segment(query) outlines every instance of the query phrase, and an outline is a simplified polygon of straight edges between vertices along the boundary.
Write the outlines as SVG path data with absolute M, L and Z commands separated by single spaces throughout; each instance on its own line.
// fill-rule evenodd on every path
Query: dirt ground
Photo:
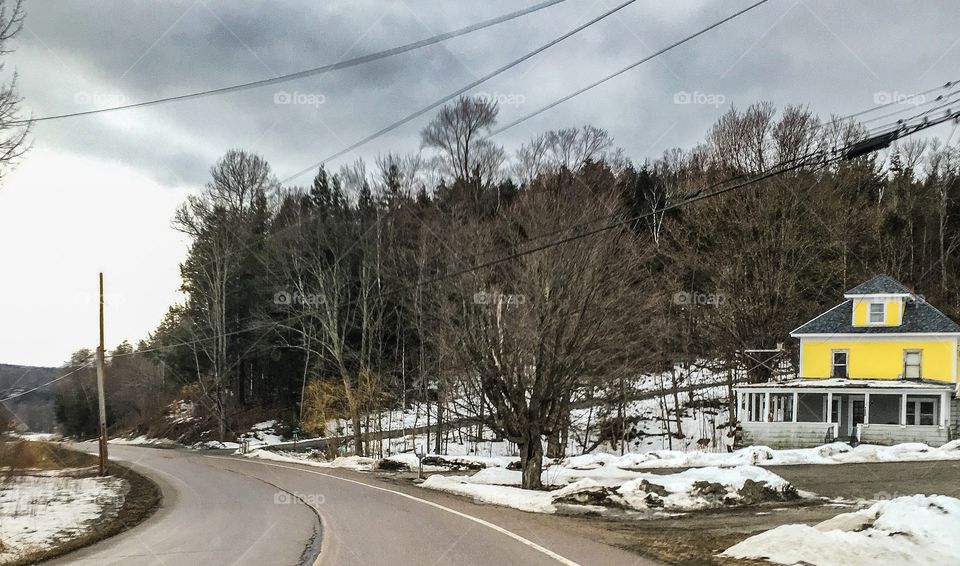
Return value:
M 783 524 L 794 523 L 815 524 L 841 513 L 852 511 L 875 500 L 916 494 L 957 496 L 960 491 L 960 461 L 884 463 L 829 465 L 771 466 L 769 470 L 785 478 L 800 490 L 813 492 L 832 501 L 806 501 L 796 504 L 773 504 L 768 506 L 694 513 L 676 517 L 645 520 L 629 519 L 585 518 L 580 519 L 602 524 L 610 536 L 606 542 L 670 564 L 689 566 L 738 564 L 762 564 L 758 562 L 718 558 L 717 554 L 747 537 Z M 677 470 L 661 470 L 668 474 Z

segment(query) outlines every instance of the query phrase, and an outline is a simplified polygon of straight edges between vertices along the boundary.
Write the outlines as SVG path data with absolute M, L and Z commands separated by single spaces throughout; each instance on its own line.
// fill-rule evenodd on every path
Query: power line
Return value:
M 175 102 L 234 92 L 276 84 L 360 65 L 418 49 L 477 31 L 527 15 L 560 3 L 567 0 L 548 0 L 529 7 L 452 31 L 440 34 L 415 42 L 342 61 L 276 77 L 218 88 L 104 108 L 54 115 L 11 122 L 15 125 L 77 117 Z
M 627 1 L 580 25 L 533 50 L 435 101 L 373 133 L 324 159 L 282 180 L 280 184 L 284 184 L 304 174 L 312 171 L 327 162 L 342 156 L 384 135 L 440 106 L 529 59 L 613 14 L 631 4 L 637 0 L 627 0 Z
M 761 0 L 759 1 L 665 47 L 644 58 L 600 79 L 537 110 L 527 114 L 495 130 L 489 134 L 490 137 L 494 136 L 559 105 L 612 79 L 689 41 L 764 4 L 770 0 Z
M 898 105 L 908 100 L 914 100 L 924 98 L 928 95 L 938 91 L 947 89 L 957 84 L 957 81 L 949 81 L 943 85 L 920 92 L 910 94 L 904 97 L 896 97 L 891 94 L 891 100 L 868 109 L 850 114 L 837 119 L 837 121 L 843 121 L 883 109 L 894 105 Z M 903 111 L 903 110 L 867 120 L 859 121 L 862 123 L 867 123 L 895 115 Z M 918 104 L 918 106 L 933 103 L 941 98 L 937 96 L 935 99 Z

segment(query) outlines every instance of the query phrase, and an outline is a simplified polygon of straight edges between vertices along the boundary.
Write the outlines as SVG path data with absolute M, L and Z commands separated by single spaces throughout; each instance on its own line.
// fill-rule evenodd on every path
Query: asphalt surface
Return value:
M 158 483 L 163 491 L 163 504 L 155 514 L 133 529 L 53 561 L 48 564 L 92 565 L 186 565 L 255 564 L 262 565 L 311 563 L 312 558 L 304 555 L 312 537 L 319 539 L 320 526 L 316 515 L 307 506 L 275 503 L 290 498 L 288 494 L 269 484 L 210 466 L 205 459 L 178 451 L 110 445 L 111 458 L 123 461 Z
M 589 521 L 535 514 L 485 505 L 356 472 L 239 458 L 227 454 L 111 445 L 111 457 L 127 462 L 159 483 L 164 493 L 164 505 L 155 515 L 125 533 L 63 557 L 52 564 L 212 565 L 276 565 L 291 564 L 358 565 L 452 564 L 461 565 L 645 565 L 654 563 L 601 542 L 602 532 Z

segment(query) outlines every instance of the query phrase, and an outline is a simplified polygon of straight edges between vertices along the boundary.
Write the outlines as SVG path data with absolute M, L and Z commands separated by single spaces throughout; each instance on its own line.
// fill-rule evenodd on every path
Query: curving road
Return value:
M 588 522 L 475 504 L 463 499 L 402 484 L 389 483 L 369 474 L 239 458 L 230 455 L 112 445 L 111 457 L 127 462 L 162 485 L 164 505 L 154 516 L 127 532 L 59 559 L 52 564 L 215 565 L 403 565 L 407 564 L 506 565 L 639 565 L 654 564 L 635 555 L 598 542 L 601 528 Z

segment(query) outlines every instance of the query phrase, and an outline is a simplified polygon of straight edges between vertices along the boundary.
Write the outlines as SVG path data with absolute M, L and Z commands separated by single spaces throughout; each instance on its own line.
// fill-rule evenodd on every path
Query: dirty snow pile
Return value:
M 771 472 L 755 466 L 740 466 L 732 468 L 699 468 L 666 475 L 639 472 L 595 473 L 585 472 L 552 475 L 549 469 L 541 476 L 545 485 L 559 486 L 551 491 L 532 491 L 520 489 L 522 472 L 498 468 L 488 468 L 470 476 L 452 476 L 432 475 L 423 483 L 422 487 L 470 497 L 479 502 L 508 506 L 526 511 L 552 513 L 561 505 L 586 505 L 597 509 L 610 508 L 640 511 L 687 511 L 794 499 L 800 496 L 790 483 Z
M 765 446 L 751 446 L 727 453 L 705 452 L 688 452 L 664 450 L 641 453 L 629 453 L 623 456 L 604 454 L 591 454 L 567 458 L 563 463 L 568 466 L 580 468 L 594 466 L 632 470 L 663 468 L 682 468 L 712 466 L 826 464 L 960 460 L 960 440 L 954 440 L 936 449 L 922 443 L 907 443 L 891 446 L 862 444 L 855 447 L 845 443 L 837 442 L 813 448 L 776 450 Z
M 865 510 L 839 515 L 815 526 L 796 524 L 784 525 L 752 537 L 726 550 L 722 555 L 737 558 L 765 559 L 780 564 L 814 564 L 818 566 L 904 566 L 909 565 L 956 564 L 960 558 L 960 500 L 952 497 L 916 495 L 878 502 Z
M 122 506 L 128 483 L 121 478 L 77 478 L 49 474 L 41 476 L 14 476 L 0 483 L 0 564 L 13 560 L 22 555 L 54 547 L 58 543 L 85 533 L 88 525 L 104 517 L 115 516 Z

